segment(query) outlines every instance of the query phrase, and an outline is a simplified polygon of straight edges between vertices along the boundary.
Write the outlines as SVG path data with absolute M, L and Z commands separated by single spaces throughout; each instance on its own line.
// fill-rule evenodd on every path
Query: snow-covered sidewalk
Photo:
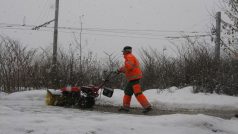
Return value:
M 153 89 L 148 90 L 144 92 L 144 93 L 152 104 L 154 106 L 153 107 L 164 110 L 182 109 L 199 110 L 228 110 L 226 111 L 233 110 L 237 110 L 238 112 L 238 97 L 234 97 L 225 95 L 212 94 L 198 93 L 196 94 L 192 93 L 192 87 L 188 87 L 181 89 L 179 89 L 175 87 L 171 87 L 171 88 L 163 90 Z M 118 89 L 116 89 L 112 98 L 108 98 L 103 96 L 97 101 L 97 105 L 98 104 L 105 105 L 103 104 L 118 106 L 122 104 L 123 91 Z M 132 101 L 131 103 L 132 107 L 140 107 L 139 103 L 136 100 L 134 96 L 133 95 Z
M 6 94 L 0 93 L 0 134 L 26 134 L 30 133 L 35 134 L 123 134 L 168 134 L 210 134 L 214 133 L 225 134 L 238 134 L 238 119 L 234 118 L 227 120 L 219 118 L 200 114 L 194 115 L 178 114 L 155 116 L 134 115 L 111 113 L 105 113 L 101 112 L 67 108 L 46 106 L 44 102 L 45 90 L 38 90 L 36 91 L 29 91 L 10 94 Z M 238 110 L 238 97 L 233 97 L 224 95 L 210 94 L 205 94 L 201 93 L 197 94 L 192 94 L 192 88 L 190 87 L 178 90 L 174 86 L 173 88 L 167 89 L 161 92 L 158 90 L 149 90 L 144 92 L 155 108 L 156 107 L 166 109 L 180 108 L 197 109 Z M 123 91 L 116 89 L 112 98 L 107 98 L 103 96 L 99 97 L 96 104 L 103 105 L 112 105 L 116 106 L 121 105 L 122 101 Z M 133 96 L 132 105 L 134 107 L 140 107 L 140 106 Z

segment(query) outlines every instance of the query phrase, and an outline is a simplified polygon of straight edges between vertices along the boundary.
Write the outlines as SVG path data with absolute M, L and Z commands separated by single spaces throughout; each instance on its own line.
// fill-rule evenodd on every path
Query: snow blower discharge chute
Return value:
M 56 89 L 47 89 L 47 92 L 45 100 L 47 105 L 56 106 L 75 106 L 81 108 L 90 108 L 94 106 L 95 104 L 95 100 L 99 95 L 99 89 L 103 89 L 103 95 L 109 97 L 109 98 L 112 97 L 114 91 L 115 90 L 104 86 L 108 81 L 109 83 L 109 80 L 117 75 L 112 72 L 110 72 L 106 78 L 99 86 L 93 86 L 95 85 L 76 87 L 78 86 L 72 87 L 65 87 L 60 89 L 54 90 Z

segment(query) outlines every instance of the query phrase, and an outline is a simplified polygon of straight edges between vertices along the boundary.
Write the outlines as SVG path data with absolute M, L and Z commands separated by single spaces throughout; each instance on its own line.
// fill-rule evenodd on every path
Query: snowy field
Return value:
M 238 134 L 238 119 L 234 118 L 227 120 L 216 117 L 199 114 L 195 115 L 178 114 L 154 116 L 140 115 L 123 114 L 103 112 L 91 111 L 68 108 L 46 106 L 44 102 L 45 90 L 39 90 L 35 91 L 27 91 L 10 94 L 0 93 L 0 134 Z M 210 94 L 205 94 L 201 93 L 197 94 L 192 94 L 192 88 L 188 87 L 183 89 L 178 90 L 174 87 L 172 88 L 161 91 L 153 89 L 144 92 L 152 104 L 154 108 L 163 109 L 175 109 L 179 108 L 192 109 L 203 109 L 226 110 L 238 110 L 238 97 L 233 97 L 224 95 Z M 107 98 L 103 96 L 100 96 L 97 101 L 97 105 L 110 105 L 119 106 L 122 102 L 123 91 L 116 89 L 112 98 Z M 140 106 L 133 96 L 132 103 L 132 107 L 140 107 Z

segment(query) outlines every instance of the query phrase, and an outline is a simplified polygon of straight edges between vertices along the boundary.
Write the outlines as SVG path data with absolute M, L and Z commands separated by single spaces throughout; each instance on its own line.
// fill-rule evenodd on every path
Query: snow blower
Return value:
M 103 95 L 109 97 L 109 98 L 112 97 L 114 91 L 115 90 L 104 86 L 108 81 L 109 83 L 109 80 L 117 75 L 113 72 L 110 72 L 107 76 L 105 80 L 98 86 L 91 85 L 87 86 L 83 86 L 79 87 L 75 86 L 76 87 L 70 87 L 70 86 L 55 90 L 56 89 L 47 89 L 47 93 L 46 96 L 45 101 L 47 105 L 56 106 L 76 106 L 80 108 L 90 108 L 94 106 L 95 104 L 95 100 L 99 95 L 99 89 L 103 89 Z

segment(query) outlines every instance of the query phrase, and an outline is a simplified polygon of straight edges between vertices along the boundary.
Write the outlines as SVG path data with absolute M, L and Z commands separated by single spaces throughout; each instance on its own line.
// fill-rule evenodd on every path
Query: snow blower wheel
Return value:
M 92 108 L 95 104 L 95 99 L 92 97 L 86 97 L 82 99 L 81 102 L 81 106 L 79 107 L 84 108 Z

